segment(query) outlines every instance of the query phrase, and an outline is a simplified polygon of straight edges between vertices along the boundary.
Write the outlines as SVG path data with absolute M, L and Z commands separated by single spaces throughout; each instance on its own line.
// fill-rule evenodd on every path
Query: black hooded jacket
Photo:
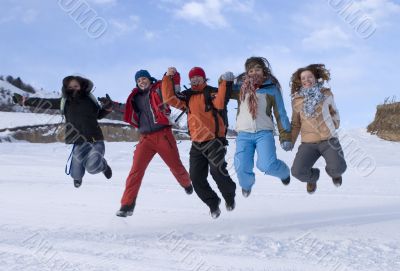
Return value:
M 65 125 L 65 144 L 81 144 L 85 142 L 92 142 L 105 140 L 103 134 L 97 120 L 105 117 L 109 112 L 101 108 L 89 95 L 93 88 L 93 84 L 90 80 L 78 76 L 74 77 L 66 77 L 63 82 L 62 94 L 65 99 L 64 114 L 66 122 Z M 43 109 L 60 109 L 62 98 L 53 99 L 35 98 L 29 98 L 25 101 L 25 105 L 36 107 Z M 67 92 L 66 86 L 66 82 L 72 79 L 75 79 L 80 83 L 81 91 L 75 95 Z

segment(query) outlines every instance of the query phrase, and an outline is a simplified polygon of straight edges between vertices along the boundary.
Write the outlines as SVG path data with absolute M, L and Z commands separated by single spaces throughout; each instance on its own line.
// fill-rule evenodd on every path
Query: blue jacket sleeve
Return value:
M 281 142 L 286 141 L 291 141 L 291 125 L 285 108 L 283 99 L 281 91 L 275 86 L 272 89 L 274 100 L 273 107 L 274 115 L 276 119 L 278 127 L 279 133 L 279 137 Z

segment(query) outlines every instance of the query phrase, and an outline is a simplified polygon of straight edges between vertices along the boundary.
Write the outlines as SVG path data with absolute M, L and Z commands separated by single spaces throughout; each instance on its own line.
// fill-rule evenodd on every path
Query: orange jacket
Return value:
M 218 137 L 225 137 L 226 129 L 222 118 L 218 113 L 217 115 L 219 126 L 219 132 L 217 136 L 215 134 L 216 125 L 212 111 L 205 112 L 205 100 L 204 95 L 192 95 L 189 101 L 188 120 L 188 127 L 192 141 L 197 142 L 202 142 L 209 141 Z M 162 82 L 162 91 L 163 101 L 169 105 L 182 110 L 185 110 L 187 106 L 185 101 L 181 100 L 175 95 L 173 82 L 172 78 L 168 76 L 164 76 Z M 212 102 L 214 107 L 218 110 L 224 109 L 226 92 L 226 81 L 222 81 L 219 85 L 218 92 Z

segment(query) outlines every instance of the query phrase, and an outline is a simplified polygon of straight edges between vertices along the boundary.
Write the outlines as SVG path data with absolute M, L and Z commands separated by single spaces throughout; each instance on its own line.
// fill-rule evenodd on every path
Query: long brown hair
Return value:
M 266 58 L 262 57 L 251 57 L 246 60 L 245 64 L 245 68 L 246 74 L 252 68 L 258 65 L 262 67 L 264 75 L 267 79 L 271 79 L 272 83 L 274 83 L 281 92 L 281 86 L 277 78 L 273 75 L 270 63 L 269 62 Z M 245 74 L 242 74 L 242 78 L 243 76 Z
M 293 74 L 290 81 L 291 93 L 292 95 L 298 92 L 302 86 L 300 76 L 302 72 L 306 71 L 310 71 L 315 77 L 317 82 L 323 80 L 321 81 L 326 81 L 326 82 L 330 80 L 330 74 L 329 70 L 326 69 L 324 64 L 311 64 L 307 66 L 306 67 L 300 68 L 295 72 Z

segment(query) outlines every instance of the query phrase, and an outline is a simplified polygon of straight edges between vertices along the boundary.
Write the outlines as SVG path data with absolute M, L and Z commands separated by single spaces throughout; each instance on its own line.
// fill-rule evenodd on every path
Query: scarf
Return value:
M 309 88 L 304 88 L 302 87 L 299 92 L 299 96 L 303 97 L 304 98 L 303 107 L 303 111 L 304 115 L 308 118 L 312 118 L 316 116 L 316 110 L 317 106 L 325 97 L 323 93 L 321 91 L 322 87 L 322 83 L 318 83 Z
M 257 113 L 257 108 L 258 102 L 256 94 L 257 89 L 261 86 L 264 80 L 264 76 L 255 74 L 256 75 L 245 75 L 243 84 L 242 85 L 240 91 L 240 101 L 243 102 L 245 101 L 246 95 L 249 95 L 248 104 L 250 114 L 251 113 L 253 120 L 256 119 Z
M 198 91 L 202 91 L 207 85 L 206 83 L 202 83 L 204 84 L 194 85 L 191 86 L 192 90 Z

